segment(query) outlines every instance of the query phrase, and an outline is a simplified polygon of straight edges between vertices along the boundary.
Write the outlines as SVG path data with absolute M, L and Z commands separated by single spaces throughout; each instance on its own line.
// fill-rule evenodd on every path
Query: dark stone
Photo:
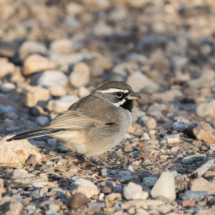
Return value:
M 36 117 L 40 115 L 40 112 L 38 108 L 36 107 L 29 107 L 29 114 Z
M 57 148 L 56 148 L 58 152 L 65 153 L 69 151 L 62 146 L 57 146 Z
M 208 192 L 206 191 L 192 191 L 188 190 L 184 193 L 182 193 L 178 196 L 183 200 L 189 200 L 202 201 L 208 197 Z
M 187 136 L 191 138 L 195 138 L 194 131 L 192 130 L 196 127 L 197 127 L 198 124 L 196 123 L 192 123 L 194 124 L 187 125 L 183 127 L 183 131 Z
M 36 155 L 32 154 L 31 153 L 26 161 L 26 163 L 28 166 L 29 164 L 31 168 L 34 168 L 36 165 Z
M 16 57 L 15 56 L 18 49 L 19 44 L 15 42 L 9 42 L 4 41 L 0 42 L 0 55 L 3 56 L 10 58 Z
M 112 192 L 111 188 L 107 186 L 104 186 L 103 189 L 103 193 L 108 194 Z
M 79 208 L 89 201 L 89 200 L 84 194 L 80 193 L 75 193 L 68 201 L 67 206 L 70 208 L 75 209 Z

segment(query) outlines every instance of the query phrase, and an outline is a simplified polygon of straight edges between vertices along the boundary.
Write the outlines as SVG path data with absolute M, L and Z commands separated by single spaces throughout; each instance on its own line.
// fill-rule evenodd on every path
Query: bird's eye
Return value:
M 124 94 L 122 92 L 118 92 L 115 94 L 117 98 L 122 98 Z

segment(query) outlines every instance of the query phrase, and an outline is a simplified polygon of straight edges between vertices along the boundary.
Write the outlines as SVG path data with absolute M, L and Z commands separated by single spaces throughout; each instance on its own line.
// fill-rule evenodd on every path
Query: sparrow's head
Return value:
M 129 110 L 131 113 L 131 111 L 133 107 L 133 100 L 140 98 L 140 97 L 137 93 L 133 92 L 131 87 L 127 84 L 123 82 L 117 81 L 110 81 L 112 82 L 108 82 L 102 85 L 94 91 L 94 95 L 95 94 L 111 103 L 117 107 L 120 107 Z

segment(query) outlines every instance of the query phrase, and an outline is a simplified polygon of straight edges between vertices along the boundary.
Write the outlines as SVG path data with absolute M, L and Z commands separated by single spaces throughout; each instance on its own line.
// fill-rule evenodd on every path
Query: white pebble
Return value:
M 175 191 L 175 179 L 173 174 L 169 172 L 163 172 L 158 180 L 151 191 L 151 194 L 153 198 L 155 198 L 159 196 L 163 196 L 170 200 L 175 200 L 176 196 Z

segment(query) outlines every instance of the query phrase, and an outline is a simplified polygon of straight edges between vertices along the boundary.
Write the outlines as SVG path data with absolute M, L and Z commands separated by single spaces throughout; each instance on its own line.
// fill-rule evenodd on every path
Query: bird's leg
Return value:
M 109 168 L 112 168 L 112 166 L 110 166 L 110 165 L 106 163 L 106 161 L 99 156 L 97 157 L 99 158 L 101 163 L 105 166 Z
M 82 157 L 85 161 L 89 162 L 92 166 L 96 165 L 96 163 L 94 163 L 91 159 L 87 158 L 84 154 L 81 154 L 77 153 L 78 155 Z M 100 162 L 106 167 L 111 168 L 113 167 L 111 166 L 110 165 L 106 163 L 106 161 L 99 156 L 96 158 L 99 158 Z
M 89 162 L 93 167 L 95 164 L 96 163 L 94 163 L 88 158 L 83 154 L 81 154 L 81 155 L 85 161 Z

